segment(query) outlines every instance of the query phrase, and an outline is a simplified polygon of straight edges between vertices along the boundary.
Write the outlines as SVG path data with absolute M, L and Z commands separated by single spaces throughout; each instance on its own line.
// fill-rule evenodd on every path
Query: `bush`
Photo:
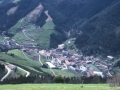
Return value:
M 57 76 L 52 80 L 56 83 L 64 83 L 64 78 L 60 76 Z

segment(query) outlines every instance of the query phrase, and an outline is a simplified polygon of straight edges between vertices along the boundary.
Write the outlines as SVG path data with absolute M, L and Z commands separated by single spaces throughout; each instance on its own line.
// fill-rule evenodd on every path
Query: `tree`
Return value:
M 64 83 L 64 78 L 60 76 L 57 76 L 52 80 L 56 83 Z

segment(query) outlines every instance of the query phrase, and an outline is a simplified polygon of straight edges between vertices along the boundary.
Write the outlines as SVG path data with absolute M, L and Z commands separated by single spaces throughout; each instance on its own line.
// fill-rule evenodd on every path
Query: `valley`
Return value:
M 74 77 L 78 77 L 87 76 L 85 77 L 99 76 L 103 78 L 106 77 L 111 77 L 116 74 L 120 72 L 119 67 L 120 69 L 120 41 L 119 37 L 120 31 L 120 22 L 119 24 L 120 16 L 120 10 L 119 12 L 120 4 L 120 0 L 83 0 L 85 1 L 79 0 L 31 0 L 0 0 L 0 59 L 0 64 L 3 64 L 5 66 L 5 70 L 0 70 L 2 72 L 0 75 L 0 80 L 3 81 L 10 79 L 21 78 L 25 77 L 26 78 L 35 78 L 39 77 L 40 81 L 42 76 L 52 76 Z

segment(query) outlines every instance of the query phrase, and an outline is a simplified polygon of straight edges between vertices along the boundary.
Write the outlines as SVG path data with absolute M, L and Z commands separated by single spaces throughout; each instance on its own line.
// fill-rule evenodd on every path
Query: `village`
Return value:
M 102 77 L 108 76 L 112 76 L 112 74 L 110 72 L 112 71 L 113 65 L 109 63 L 108 63 L 104 60 L 101 59 L 97 57 L 91 56 L 85 56 L 81 54 L 78 54 L 74 49 L 72 50 L 65 50 L 64 47 L 65 49 L 65 44 L 60 44 L 57 49 L 45 50 L 41 50 L 37 49 L 37 44 L 35 43 L 27 42 L 22 44 L 18 44 L 14 39 L 7 39 L 7 40 L 0 42 L 0 46 L 1 45 L 8 47 L 9 49 L 13 49 L 17 48 L 23 51 L 28 51 L 32 49 L 37 53 L 40 54 L 41 57 L 44 58 L 45 62 L 46 63 L 42 65 L 44 66 L 45 65 L 50 69 L 56 68 L 57 69 L 66 70 L 70 70 L 75 71 L 79 73 L 80 73 L 81 76 L 85 76 L 89 77 L 91 76 L 98 75 Z M 114 58 L 113 56 L 107 56 L 106 59 L 107 60 L 111 61 L 115 59 Z

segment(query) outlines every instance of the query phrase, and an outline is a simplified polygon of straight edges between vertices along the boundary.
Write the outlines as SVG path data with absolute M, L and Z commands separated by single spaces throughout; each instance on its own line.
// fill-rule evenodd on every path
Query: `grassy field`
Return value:
M 0 90 L 120 90 L 120 88 L 112 88 L 108 86 L 110 85 L 104 84 L 95 84 L 97 85 L 91 84 L 85 84 L 82 89 L 80 84 L 20 84 L 18 85 L 2 85 L 0 86 Z

